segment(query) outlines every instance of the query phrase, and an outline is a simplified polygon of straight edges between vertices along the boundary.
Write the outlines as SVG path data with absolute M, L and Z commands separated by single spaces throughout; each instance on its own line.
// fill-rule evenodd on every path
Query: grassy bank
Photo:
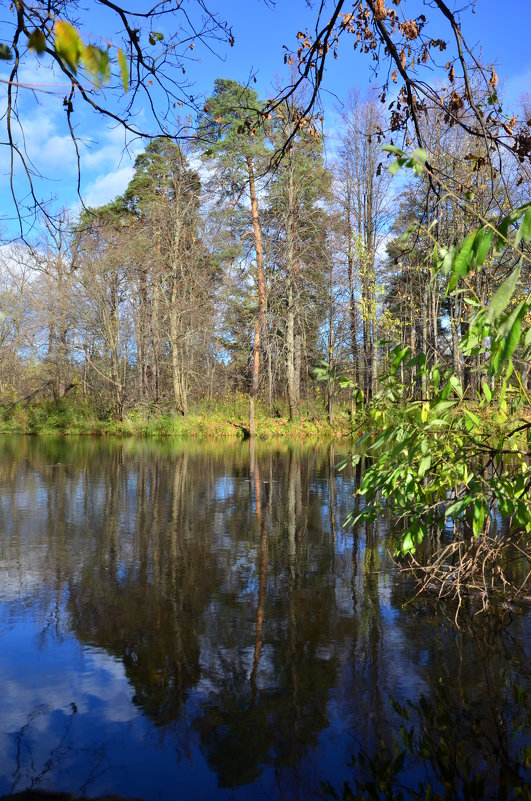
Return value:
M 101 435 L 159 437 L 173 437 L 193 439 L 244 439 L 248 434 L 248 407 L 244 399 L 203 404 L 184 417 L 162 408 L 138 407 L 127 412 L 121 420 L 100 414 L 91 404 L 81 401 L 63 399 L 59 401 L 45 401 L 24 406 L 20 405 L 0 408 L 0 433 L 16 433 L 58 435 Z M 262 440 L 285 438 L 296 440 L 318 439 L 323 440 L 346 436 L 349 432 L 349 418 L 347 412 L 338 412 L 336 424 L 331 428 L 322 412 L 313 408 L 304 409 L 299 420 L 289 421 L 281 409 L 276 409 L 273 417 L 263 406 L 258 406 L 256 417 L 256 438 Z

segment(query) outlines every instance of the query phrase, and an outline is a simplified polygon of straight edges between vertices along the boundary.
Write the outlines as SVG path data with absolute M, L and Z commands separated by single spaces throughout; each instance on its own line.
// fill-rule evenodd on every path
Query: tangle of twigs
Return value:
M 458 628 L 461 614 L 465 607 L 474 609 L 475 614 L 490 611 L 493 605 L 510 604 L 531 600 L 529 587 L 531 575 L 531 535 L 521 532 L 508 537 L 496 538 L 485 534 L 470 541 L 456 540 L 440 548 L 428 562 L 424 563 L 413 555 L 408 556 L 408 565 L 402 565 L 402 570 L 413 575 L 418 583 L 418 595 L 426 592 L 455 607 L 454 621 Z M 519 569 L 515 571 L 515 562 L 520 562 Z

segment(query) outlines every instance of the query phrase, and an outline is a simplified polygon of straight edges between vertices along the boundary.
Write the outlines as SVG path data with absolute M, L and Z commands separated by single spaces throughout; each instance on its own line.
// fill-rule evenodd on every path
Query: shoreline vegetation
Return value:
M 137 406 L 126 412 L 121 420 L 99 412 L 90 402 L 64 399 L 0 406 L 0 434 L 16 434 L 72 436 L 104 436 L 160 438 L 166 437 L 196 440 L 244 440 L 249 438 L 248 400 L 243 398 L 200 404 L 184 416 L 165 406 Z M 347 438 L 352 432 L 350 410 L 337 410 L 333 425 L 329 423 L 323 410 L 309 403 L 298 419 L 290 421 L 288 410 L 277 404 L 271 413 L 265 406 L 257 404 L 255 420 L 255 439 L 262 441 L 284 439 L 310 441 L 328 441 Z

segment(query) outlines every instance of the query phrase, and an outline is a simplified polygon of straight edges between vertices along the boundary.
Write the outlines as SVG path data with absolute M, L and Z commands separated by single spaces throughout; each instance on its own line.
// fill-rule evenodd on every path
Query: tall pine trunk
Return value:
M 249 400 L 249 434 L 252 439 L 255 434 L 255 402 L 259 389 L 260 367 L 260 343 L 262 339 L 262 348 L 265 341 L 267 316 L 266 291 L 262 237 L 259 216 L 258 203 L 256 193 L 253 164 L 251 156 L 247 156 L 247 161 L 254 239 L 256 257 L 258 308 L 258 321 L 255 327 L 252 369 L 252 382 Z

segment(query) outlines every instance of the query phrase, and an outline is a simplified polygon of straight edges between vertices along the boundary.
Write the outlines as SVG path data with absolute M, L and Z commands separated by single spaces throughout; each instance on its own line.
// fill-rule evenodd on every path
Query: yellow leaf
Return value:
M 122 50 L 118 48 L 117 54 L 117 58 L 123 85 L 125 93 L 128 91 L 128 86 L 129 74 L 126 56 Z
M 78 32 L 74 27 L 65 21 L 60 20 L 55 23 L 55 50 L 57 54 L 66 65 L 76 74 L 83 52 L 83 44 Z

